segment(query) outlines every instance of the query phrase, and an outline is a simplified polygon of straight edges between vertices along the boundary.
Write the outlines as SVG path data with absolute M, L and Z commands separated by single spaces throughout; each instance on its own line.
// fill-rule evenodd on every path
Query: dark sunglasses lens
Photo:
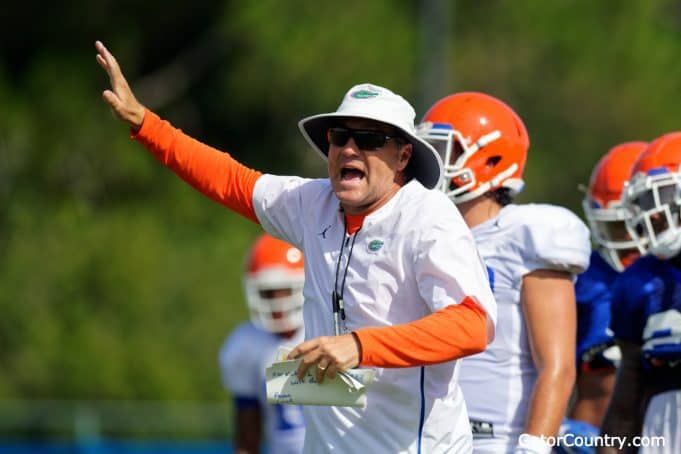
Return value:
M 347 129 L 337 128 L 332 128 L 329 132 L 330 141 L 333 145 L 341 147 L 345 145 L 349 139 L 351 133 Z
M 374 150 L 382 148 L 388 139 L 384 133 L 376 131 L 364 130 L 356 130 L 337 127 L 329 129 L 329 139 L 330 143 L 341 148 L 346 145 L 351 136 L 358 148 L 365 150 Z
M 386 135 L 382 133 L 371 131 L 353 131 L 353 138 L 355 142 L 360 149 L 367 150 L 371 150 L 380 148 L 384 146 L 386 142 Z

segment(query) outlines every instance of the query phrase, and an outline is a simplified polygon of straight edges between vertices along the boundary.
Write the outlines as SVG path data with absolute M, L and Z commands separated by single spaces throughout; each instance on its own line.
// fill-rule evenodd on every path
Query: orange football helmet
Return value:
M 302 252 L 298 249 L 285 242 L 272 237 L 266 234 L 262 234 L 253 245 L 247 258 L 245 274 L 243 281 L 247 303 L 249 307 L 251 320 L 256 325 L 270 332 L 279 333 L 294 331 L 300 328 L 303 324 L 303 309 L 304 261 Z
M 626 226 L 625 220 L 629 217 L 629 211 L 622 205 L 621 198 L 624 186 L 637 159 L 647 146 L 646 142 L 634 141 L 620 144 L 610 149 L 598 162 L 592 171 L 589 183 L 583 203 L 584 212 L 590 226 L 593 239 L 598 244 L 600 253 L 611 266 L 618 271 L 622 271 L 645 252 L 642 242 L 638 235 L 632 237 Z
M 623 203 L 631 212 L 631 217 L 626 220 L 627 226 L 632 233 L 643 236 L 647 241 L 647 251 L 663 259 L 670 258 L 681 252 L 681 132 L 673 132 L 664 135 L 653 141 L 639 157 L 632 170 L 631 177 L 624 190 Z
M 435 103 L 427 112 L 417 130 L 418 135 L 429 142 L 439 152 L 444 164 L 444 178 L 439 187 L 454 203 L 461 203 L 475 198 L 487 192 L 503 187 L 510 189 L 511 196 L 516 196 L 524 187 L 522 176 L 529 146 L 529 138 L 525 127 L 519 116 L 505 103 L 489 95 L 475 92 L 463 92 L 448 96 Z

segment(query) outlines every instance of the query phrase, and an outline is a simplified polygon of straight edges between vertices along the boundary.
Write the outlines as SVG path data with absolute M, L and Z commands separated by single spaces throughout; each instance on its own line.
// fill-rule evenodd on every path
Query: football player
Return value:
M 560 435 L 585 439 L 597 436 L 611 396 L 620 353 L 609 328 L 610 320 L 611 287 L 616 277 L 640 256 L 643 251 L 640 239 L 631 237 L 624 223 L 629 213 L 621 204 L 622 189 L 637 158 L 647 146 L 646 142 L 634 141 L 620 144 L 610 149 L 598 162 L 592 172 L 583 202 L 583 208 L 590 227 L 592 238 L 597 247 L 592 253 L 589 268 L 579 276 L 575 285 L 577 306 L 577 377 L 575 389 L 575 400 L 570 413 L 570 419 L 566 418 L 560 428 Z M 595 446 L 581 448 L 558 446 L 556 451 L 560 453 L 595 453 Z
M 613 287 L 611 327 L 622 352 L 622 359 L 613 394 L 601 432 L 613 436 L 626 436 L 629 441 L 637 435 L 663 437 L 664 446 L 647 439 L 648 446 L 642 445 L 638 453 L 681 453 L 681 188 L 681 132 L 673 132 L 659 137 L 650 144 L 637 160 L 623 194 L 623 204 L 632 212 L 625 222 L 632 236 L 639 235 L 643 238 L 647 254 L 625 270 L 617 279 Z
M 425 115 L 418 133 L 433 145 L 442 157 L 446 169 L 439 188 L 456 204 L 473 233 L 480 253 L 487 265 L 490 282 L 498 305 L 498 323 L 495 339 L 484 352 L 464 359 L 460 379 L 473 431 L 475 452 L 549 452 L 551 448 L 541 436 L 555 436 L 565 412 L 574 381 L 575 371 L 574 361 L 576 321 L 574 277 L 588 267 L 590 248 L 589 231 L 580 219 L 565 208 L 543 204 L 518 205 L 511 202 L 525 185 L 522 176 L 529 146 L 529 138 L 523 121 L 507 104 L 483 93 L 465 92 L 448 96 L 435 103 Z
M 243 281 L 246 299 L 250 313 L 250 321 L 242 323 L 230 335 L 221 348 L 219 358 L 223 383 L 234 399 L 235 417 L 235 451 L 239 453 L 259 453 L 266 440 L 269 452 L 293 454 L 302 452 L 305 431 L 302 410 L 298 405 L 276 405 L 267 403 L 265 391 L 265 368 L 274 361 L 279 346 L 285 344 L 295 346 L 304 339 L 302 310 L 303 306 L 304 263 L 301 251 L 291 245 L 263 233 L 253 245 L 248 256 Z

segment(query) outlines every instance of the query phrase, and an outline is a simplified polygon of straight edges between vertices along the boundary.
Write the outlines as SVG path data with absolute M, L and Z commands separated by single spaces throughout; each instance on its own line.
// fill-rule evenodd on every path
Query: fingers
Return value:
M 336 376 L 338 372 L 351 368 L 358 364 L 358 354 L 356 345 L 353 335 L 349 335 L 321 337 L 309 340 L 302 343 L 295 347 L 287 356 L 288 359 L 294 359 L 301 358 L 301 362 L 296 372 L 296 374 L 301 381 L 308 372 L 312 373 L 318 383 L 323 383 L 326 376 L 331 379 Z
M 115 58 L 101 42 L 97 41 L 95 45 L 98 52 L 96 59 L 98 63 L 108 74 L 113 91 L 120 97 L 123 91 L 130 91 L 129 87 L 120 67 Z
M 330 366 L 321 360 L 316 364 L 315 377 L 317 383 L 323 383 L 324 379 L 324 378 L 328 372 L 328 370 Z
M 98 53 L 96 58 L 99 64 L 106 70 L 110 77 L 115 76 L 122 76 L 122 73 L 118 64 L 115 58 L 103 44 L 101 41 L 96 41 L 95 46 Z
M 108 64 L 107 64 L 105 59 L 99 54 L 96 55 L 96 60 L 100 66 L 108 72 Z
M 102 94 L 103 99 L 107 102 L 114 111 L 118 110 L 120 107 L 121 102 L 117 95 L 115 93 L 110 90 L 104 90 Z
M 321 359 L 315 362 L 309 363 L 302 362 L 296 373 L 297 376 L 301 381 L 309 371 L 314 375 L 316 382 L 320 384 L 324 382 L 325 377 L 332 379 L 336 377 L 338 370 L 336 366 L 329 364 L 325 359 Z
M 287 359 L 291 360 L 296 359 L 301 356 L 315 349 L 317 344 L 316 339 L 311 340 L 302 342 L 290 351 L 287 355 Z
M 115 81 L 113 63 L 115 62 L 115 58 L 113 56 L 100 41 L 96 41 L 95 46 L 97 51 L 96 60 L 101 67 L 106 71 L 109 77 L 110 81 L 113 87 Z M 118 73 L 120 73 L 120 68 L 118 68 Z
M 141 127 L 144 117 L 145 109 L 143 105 L 138 102 L 128 84 L 115 58 L 108 50 L 101 41 L 95 41 L 95 47 L 97 51 L 96 60 L 99 65 L 106 71 L 110 81 L 111 89 L 103 91 L 102 96 L 117 117 L 130 124 L 135 131 Z
M 297 373 L 298 378 L 302 380 L 312 366 L 318 366 L 320 361 L 322 357 L 322 352 L 320 346 L 320 338 L 316 338 L 311 340 L 303 342 L 297 346 L 287 355 L 287 359 L 296 359 L 302 356 L 302 360 L 298 368 Z M 323 380 L 325 370 L 328 366 L 328 360 L 321 368 L 317 367 L 315 374 L 317 381 Z

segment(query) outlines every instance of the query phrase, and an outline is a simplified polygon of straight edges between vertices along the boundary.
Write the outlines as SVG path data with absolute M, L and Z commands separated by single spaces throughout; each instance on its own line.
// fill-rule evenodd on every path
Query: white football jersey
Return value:
M 566 271 L 576 275 L 588 267 L 591 248 L 588 229 L 578 217 L 568 210 L 557 206 L 539 204 L 511 205 L 502 208 L 499 215 L 471 229 L 480 252 L 487 267 L 498 308 L 498 320 L 495 339 L 484 352 L 461 360 L 460 384 L 465 397 L 472 424 L 475 452 L 512 452 L 524 427 L 529 400 L 537 375 L 532 358 L 520 301 L 522 277 L 535 270 L 544 269 Z
M 641 434 L 643 439 L 648 445 L 642 444 L 639 450 L 639 454 L 676 454 L 681 452 L 681 390 L 671 390 L 653 396 L 650 401 L 646 411 Z
M 263 412 L 265 428 L 264 432 L 267 440 L 269 454 L 298 454 L 302 452 L 305 433 L 304 419 L 302 408 L 297 405 L 275 405 L 267 403 L 265 388 L 265 368 L 275 360 L 278 347 L 284 345 L 293 347 L 304 340 L 303 329 L 299 330 L 293 338 L 286 339 L 258 328 L 249 321 L 240 325 L 232 332 L 223 345 L 219 354 L 219 360 L 223 385 L 234 396 L 242 398 L 257 399 Z
M 258 220 L 267 232 L 298 247 L 305 254 L 304 317 L 307 338 L 334 335 L 334 326 L 331 299 L 339 256 L 347 263 L 352 248 L 344 289 L 346 332 L 359 328 L 389 326 L 412 322 L 453 304 L 458 304 L 467 296 L 474 296 L 488 315 L 489 333 L 493 334 L 496 317 L 496 305 L 473 238 L 460 213 L 441 191 L 426 190 L 418 181 L 412 180 L 404 186 L 383 206 L 366 216 L 360 230 L 347 242 L 343 214 L 328 179 L 316 180 L 263 174 L 256 183 L 253 201 Z M 457 383 L 458 360 L 423 367 L 379 368 L 375 380 L 367 392 L 367 407 L 305 406 L 306 433 L 305 452 L 312 454 L 327 452 L 419 453 L 466 452 L 471 450 L 471 434 L 463 396 Z

